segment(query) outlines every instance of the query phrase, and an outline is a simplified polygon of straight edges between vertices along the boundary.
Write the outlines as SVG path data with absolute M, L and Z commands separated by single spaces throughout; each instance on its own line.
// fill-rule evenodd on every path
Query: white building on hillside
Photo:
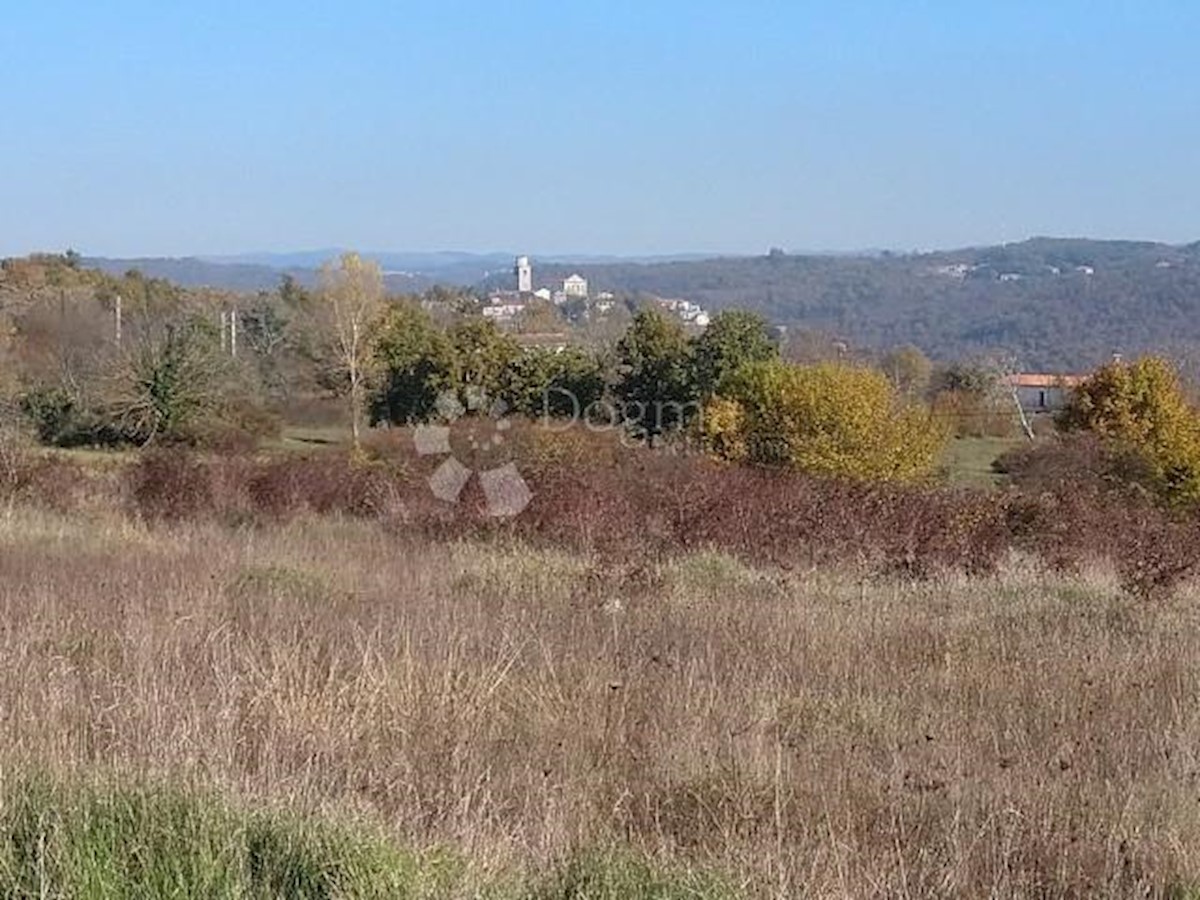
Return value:
M 1056 412 L 1065 406 L 1073 390 L 1084 380 L 1083 376 L 1073 375 L 1030 373 L 1018 373 L 1004 377 L 1004 382 L 1013 392 L 1025 412 L 1030 413 Z
M 694 302 L 685 299 L 661 298 L 657 301 L 661 307 L 668 312 L 673 313 L 686 323 L 706 328 L 710 322 L 710 316 L 704 309 Z
M 563 280 L 562 292 L 568 298 L 581 298 L 586 299 L 588 296 L 588 283 L 586 279 L 578 274 L 574 274 Z

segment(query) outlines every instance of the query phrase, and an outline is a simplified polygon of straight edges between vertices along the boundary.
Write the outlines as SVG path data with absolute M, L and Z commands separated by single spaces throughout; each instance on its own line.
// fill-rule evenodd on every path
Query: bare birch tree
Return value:
M 337 260 L 326 263 L 321 269 L 319 314 L 325 321 L 328 334 L 332 340 L 334 355 L 347 380 L 352 435 L 355 451 L 360 447 L 360 424 L 364 402 L 364 389 L 370 353 L 368 330 L 371 324 L 382 312 L 384 300 L 383 278 L 378 264 L 361 258 L 357 253 L 345 253 Z

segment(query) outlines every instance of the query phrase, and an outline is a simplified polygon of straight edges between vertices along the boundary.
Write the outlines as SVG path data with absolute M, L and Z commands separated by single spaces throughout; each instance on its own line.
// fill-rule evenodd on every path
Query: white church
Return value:
M 573 299 L 587 299 L 589 295 L 588 281 L 584 277 L 576 273 L 563 280 L 559 289 L 553 292 L 545 288 L 535 291 L 533 287 L 533 272 L 529 256 L 520 256 L 516 258 L 513 271 L 517 284 L 517 293 L 524 295 L 531 294 L 541 299 L 550 300 L 560 304 Z

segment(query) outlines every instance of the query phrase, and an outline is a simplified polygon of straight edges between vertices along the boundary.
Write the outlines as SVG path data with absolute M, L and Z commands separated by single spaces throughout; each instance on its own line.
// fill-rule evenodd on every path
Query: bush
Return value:
M 805 473 L 890 481 L 912 481 L 928 477 L 933 471 L 947 434 L 924 409 L 901 402 L 885 375 L 875 370 L 829 363 L 812 366 L 797 366 L 774 361 L 744 366 L 723 382 L 716 398 L 708 403 L 702 429 L 707 445 L 724 458 L 792 468 Z
M 212 476 L 212 469 L 193 454 L 177 448 L 148 450 L 143 452 L 131 472 L 131 496 L 136 510 L 145 518 L 153 520 L 180 520 L 197 518 L 214 510 L 220 494 Z
M 1148 470 L 1149 479 L 1161 497 L 1173 505 L 1193 506 L 1200 501 L 1200 415 L 1187 400 L 1174 367 L 1162 358 L 1148 357 L 1131 364 L 1113 362 L 1101 368 L 1076 389 L 1058 419 L 1060 427 L 1068 431 L 1086 431 L 1095 433 L 1118 447 L 1141 455 Z
M 332 453 L 257 459 L 241 456 L 206 456 L 181 447 L 147 449 L 128 472 L 128 493 L 134 512 L 150 521 L 174 521 L 212 519 L 229 522 L 284 520 L 307 512 L 386 519 L 405 515 L 410 498 L 424 500 L 428 487 L 423 483 L 397 477 L 402 469 L 388 462 Z
M 13 499 L 25 484 L 30 463 L 30 455 L 27 443 L 16 429 L 6 427 L 0 422 L 0 499 Z
M 282 427 L 281 417 L 250 399 L 243 400 L 230 398 L 223 402 L 219 412 L 194 424 L 187 441 L 197 447 L 228 455 L 234 455 L 254 451 L 263 439 L 279 437 Z
M 59 458 L 48 458 L 38 454 L 29 437 L 20 428 L 0 422 L 0 502 L 9 507 L 18 502 L 31 502 L 63 513 L 75 508 L 88 479 L 75 463 Z
M 1089 494 L 1114 493 L 1131 497 L 1136 494 L 1143 499 L 1153 491 L 1153 473 L 1144 457 L 1131 448 L 1115 445 L 1092 433 L 1079 432 L 1054 436 L 1033 444 L 1026 444 L 1002 454 L 992 465 L 995 471 L 1006 476 L 1010 484 L 1032 494 L 1077 492 Z
M 60 387 L 46 387 L 29 391 L 21 398 L 21 409 L 42 444 L 61 447 L 96 446 L 116 446 L 127 441 L 121 429 L 83 404 L 69 392 Z

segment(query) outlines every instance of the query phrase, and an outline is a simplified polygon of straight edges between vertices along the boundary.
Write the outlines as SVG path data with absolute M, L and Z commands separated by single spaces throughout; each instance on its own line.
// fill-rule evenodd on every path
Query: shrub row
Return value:
M 599 446 L 586 453 L 568 441 L 525 451 L 521 468 L 534 494 L 528 509 L 511 520 L 489 520 L 477 484 L 472 482 L 455 505 L 435 500 L 425 479 L 432 464 L 390 456 L 356 464 L 334 453 L 307 458 L 203 459 L 179 453 L 146 455 L 131 471 L 133 508 L 143 517 L 180 519 L 215 515 L 235 520 L 280 519 L 306 512 L 377 518 L 408 531 L 448 537 L 500 533 L 614 558 L 658 557 L 703 548 L 716 548 L 743 558 L 787 568 L 852 564 L 873 572 L 925 577 L 946 570 L 980 574 L 993 571 L 1013 550 L 1029 554 L 1056 568 L 1070 569 L 1097 558 L 1112 561 L 1129 591 L 1148 596 L 1165 592 L 1190 575 L 1200 554 L 1200 528 L 1194 520 L 1169 513 L 1135 492 L 1116 488 L 1082 470 L 1078 479 L 998 491 L 877 484 L 807 477 L 770 470 L 720 465 L 701 457 Z
M 1016 485 L 1001 491 L 864 483 L 719 464 L 702 456 L 627 448 L 591 436 L 528 434 L 517 441 L 518 465 L 534 495 L 528 509 L 512 519 L 489 519 L 477 479 L 469 483 L 456 504 L 436 500 L 426 480 L 438 461 L 418 458 L 404 439 L 380 440 L 365 461 L 330 452 L 306 456 L 203 456 L 175 448 L 143 452 L 115 483 L 128 510 L 147 521 L 214 519 L 236 523 L 272 522 L 310 513 L 377 519 L 402 532 L 441 537 L 506 535 L 612 558 L 645 560 L 708 547 L 784 568 L 850 564 L 870 572 L 925 577 L 943 571 L 990 573 L 1013 551 L 1024 552 L 1056 568 L 1070 569 L 1097 559 L 1114 563 L 1127 590 L 1146 597 L 1165 593 L 1192 574 L 1200 555 L 1200 523 L 1155 505 L 1146 493 L 1110 481 L 1111 464 L 1097 447 L 1078 442 L 1041 454 L 1007 459 Z M 35 459 L 22 466 L 11 466 L 0 493 L 66 508 L 76 501 L 80 476 L 66 471 L 67 463 Z

